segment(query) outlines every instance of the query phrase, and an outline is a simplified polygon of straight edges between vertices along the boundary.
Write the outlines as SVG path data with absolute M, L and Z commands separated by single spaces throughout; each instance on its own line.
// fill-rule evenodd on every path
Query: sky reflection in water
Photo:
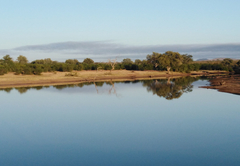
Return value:
M 239 96 L 206 89 L 201 89 L 197 86 L 207 84 L 207 81 L 198 80 L 193 78 L 181 78 L 173 80 L 160 80 L 119 83 L 114 82 L 104 83 L 86 84 L 26 89 L 14 89 L 8 92 L 0 92 L 1 103 L 0 130 L 1 135 L 0 140 L 1 145 L 0 154 L 0 165 L 120 165 L 235 165 L 239 165 L 240 161 L 239 147 L 240 133 L 240 112 L 238 108 Z

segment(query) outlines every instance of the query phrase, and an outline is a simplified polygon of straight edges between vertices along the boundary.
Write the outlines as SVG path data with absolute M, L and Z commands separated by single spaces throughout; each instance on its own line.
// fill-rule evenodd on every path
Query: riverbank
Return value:
M 221 92 L 223 92 L 235 94 L 240 95 L 240 75 L 227 75 L 223 76 L 216 76 L 209 80 L 210 82 L 210 86 L 204 86 L 201 88 L 214 89 L 215 89 Z
M 173 78 L 187 76 L 199 76 L 217 74 L 223 74 L 228 73 L 223 71 L 219 72 L 220 71 L 201 71 L 188 73 L 172 72 L 171 71 L 169 75 L 166 71 L 140 71 L 118 70 L 110 71 L 104 70 L 98 71 L 84 71 L 62 72 L 47 72 L 40 75 L 14 75 L 14 73 L 10 73 L 0 76 L 0 88 L 23 87 L 40 86 L 53 85 L 72 84 L 84 82 L 90 82 L 113 81 L 125 81 L 129 80 L 129 81 L 145 79 L 156 79 Z

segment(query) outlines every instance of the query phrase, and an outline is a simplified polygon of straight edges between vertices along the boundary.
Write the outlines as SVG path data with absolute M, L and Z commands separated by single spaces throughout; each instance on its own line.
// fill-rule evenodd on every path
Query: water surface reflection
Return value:
M 101 165 L 112 166 L 153 165 L 196 166 L 209 166 L 213 165 L 222 166 L 238 166 L 240 162 L 239 146 L 240 128 L 239 96 L 218 92 L 214 90 L 203 89 L 198 87 L 206 84 L 205 78 L 184 77 L 180 78 L 160 80 L 151 80 L 119 82 L 102 82 L 84 83 L 72 85 L 42 86 L 27 88 L 15 88 L 3 89 L 0 93 L 1 106 L 0 113 L 0 145 L 0 166 L 23 166 L 27 165 L 42 166 L 55 165 L 59 166 L 72 165 L 97 166 Z
M 115 87 L 116 84 L 141 83 L 143 87 L 146 87 L 148 92 L 152 92 L 155 96 L 155 94 L 160 97 L 162 97 L 168 100 L 176 99 L 180 97 L 185 93 L 192 92 L 193 87 L 192 83 L 200 79 L 204 80 L 207 78 L 201 77 L 182 77 L 178 78 L 174 78 L 172 79 L 170 78 L 166 79 L 146 80 L 124 81 L 119 81 L 97 82 L 88 82 L 76 84 L 58 85 L 56 85 L 52 86 L 54 88 L 58 90 L 60 90 L 68 88 L 83 88 L 87 86 L 94 86 L 97 94 L 101 93 L 99 91 L 101 87 L 105 84 L 109 86 L 107 93 L 109 94 L 113 94 L 117 95 L 117 91 Z M 21 95 L 25 93 L 29 90 L 40 90 L 50 88 L 51 86 L 36 86 L 34 87 L 22 87 L 10 88 L 0 89 L 2 91 L 9 93 L 14 89 L 18 91 Z

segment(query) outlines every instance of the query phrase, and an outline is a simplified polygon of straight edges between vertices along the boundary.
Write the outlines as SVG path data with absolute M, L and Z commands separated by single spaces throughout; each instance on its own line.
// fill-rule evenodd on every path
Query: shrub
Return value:
M 87 59 L 84 59 L 83 63 L 89 64 L 93 64 L 95 62 L 91 59 L 89 58 L 85 58 Z
M 76 72 L 69 72 L 71 73 L 66 73 L 65 76 L 78 76 L 78 73 Z
M 29 75 L 33 74 L 32 71 L 32 70 L 29 66 L 25 66 L 23 70 L 23 74 L 25 75 Z
M 41 75 L 42 71 L 41 67 L 39 66 L 37 67 L 33 70 L 33 73 L 36 75 Z
M 7 73 L 7 72 L 6 68 L 2 67 L 0 67 L 0 75 L 3 75 Z

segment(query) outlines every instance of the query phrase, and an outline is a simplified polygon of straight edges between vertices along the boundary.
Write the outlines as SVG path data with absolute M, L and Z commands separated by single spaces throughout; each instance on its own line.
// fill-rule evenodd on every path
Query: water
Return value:
M 127 82 L 90 83 L 74 85 L 10 89 L 0 92 L 1 105 L 0 128 L 0 166 L 13 166 L 42 165 L 47 166 L 60 165 L 112 165 L 130 166 L 137 165 L 179 165 L 184 166 L 191 165 L 220 165 L 236 166 L 240 165 L 240 123 L 239 96 L 220 92 L 213 90 L 198 88 L 198 87 L 209 83 L 205 80 L 188 78 L 182 78 L 173 80 L 162 80 Z

